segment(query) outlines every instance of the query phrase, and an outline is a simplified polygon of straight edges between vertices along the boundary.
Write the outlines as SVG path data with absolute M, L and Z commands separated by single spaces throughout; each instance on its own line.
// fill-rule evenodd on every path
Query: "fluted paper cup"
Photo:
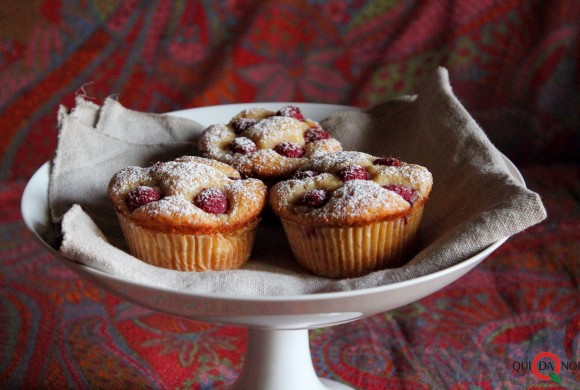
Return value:
M 398 267 L 408 260 L 415 246 L 418 231 L 422 217 L 424 204 L 415 206 L 411 213 L 405 217 L 372 223 L 364 226 L 344 227 L 327 226 L 323 227 L 313 227 L 304 225 L 282 218 L 282 223 L 293 254 L 299 264 L 306 269 L 318 275 L 334 278 L 346 278 L 360 276 L 381 269 Z
M 238 269 L 246 263 L 250 256 L 254 242 L 258 223 L 257 220 L 249 226 L 234 232 L 209 234 L 204 235 L 171 233 L 161 232 L 139 226 L 130 220 L 128 216 L 118 214 L 118 218 L 130 252 L 134 256 L 151 265 L 181 271 L 197 271 Z

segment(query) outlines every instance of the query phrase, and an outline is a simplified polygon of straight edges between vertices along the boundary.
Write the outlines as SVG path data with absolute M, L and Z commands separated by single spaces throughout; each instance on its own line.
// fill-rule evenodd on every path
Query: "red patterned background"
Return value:
M 0 150 L 0 388 L 210 388 L 235 381 L 242 363 L 246 337 L 245 329 L 176 319 L 144 309 L 101 291 L 63 267 L 34 242 L 21 221 L 18 207 L 25 180 L 52 155 L 56 144 L 56 113 L 60 103 L 72 107 L 75 95 L 84 94 L 101 103 L 106 96 L 116 95 L 124 106 L 140 111 L 159 112 L 226 103 L 272 101 L 298 101 L 347 104 L 366 108 L 396 96 L 415 92 L 424 75 L 437 66 L 446 66 L 456 95 L 500 150 L 519 166 L 530 188 L 541 194 L 549 213 L 548 220 L 512 238 L 479 267 L 450 286 L 412 305 L 348 324 L 310 331 L 310 345 L 317 374 L 362 389 L 407 388 L 497 389 L 541 384 L 529 370 L 513 370 L 513 361 L 530 361 L 541 351 L 552 351 L 562 360 L 580 361 L 579 247 L 580 237 L 580 189 L 578 163 L 580 130 L 580 3 L 576 0 L 502 0 L 422 1 L 418 0 L 170 1 L 107 0 L 99 1 L 33 0 L 0 2 L 0 121 L 2 128 Z M 579 388 L 580 370 L 561 371 L 562 386 Z

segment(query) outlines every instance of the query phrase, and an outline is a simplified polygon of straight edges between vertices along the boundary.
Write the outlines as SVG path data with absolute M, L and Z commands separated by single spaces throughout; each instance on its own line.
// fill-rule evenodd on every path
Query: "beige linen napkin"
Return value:
M 388 101 L 366 111 L 350 110 L 334 114 L 321 123 L 343 143 L 346 150 L 358 150 L 377 155 L 391 155 L 427 167 L 434 176 L 434 187 L 426 207 L 420 235 L 420 247 L 416 256 L 401 268 L 378 271 L 358 278 L 334 280 L 309 274 L 295 264 L 280 226 L 265 224 L 260 226 L 251 260 L 241 270 L 197 273 L 183 273 L 150 266 L 127 254 L 112 208 L 106 197 L 106 186 L 111 175 L 124 166 L 137 165 L 195 152 L 192 145 L 201 129 L 195 122 L 163 115 L 138 113 L 126 109 L 110 98 L 100 107 L 80 99 L 72 113 L 60 112 L 59 142 L 51 177 L 49 198 L 55 223 L 62 220 L 63 241 L 60 250 L 67 258 L 135 282 L 199 293 L 216 293 L 235 296 L 294 295 L 369 288 L 430 274 L 461 262 L 498 240 L 517 233 L 543 220 L 547 215 L 538 195 L 526 189 L 511 176 L 501 155 L 453 94 L 446 69 L 440 67 L 424 83 L 416 96 L 408 96 Z
M 114 173 L 125 167 L 132 165 L 144 166 L 157 161 L 162 161 L 193 153 L 197 140 L 197 136 L 202 129 L 200 124 L 186 119 L 164 115 L 139 112 L 127 109 L 114 99 L 107 98 L 102 108 L 78 95 L 74 109 L 70 112 L 61 106 L 58 115 L 58 141 L 56 153 L 52 163 L 49 187 L 49 205 L 53 222 L 59 222 L 72 205 L 79 204 L 94 219 L 114 244 L 121 246 L 125 245 L 115 215 L 106 194 L 107 184 Z

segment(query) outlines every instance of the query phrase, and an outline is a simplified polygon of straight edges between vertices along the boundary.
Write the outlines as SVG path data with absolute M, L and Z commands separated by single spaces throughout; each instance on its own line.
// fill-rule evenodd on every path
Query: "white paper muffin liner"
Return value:
M 313 227 L 304 225 L 282 218 L 282 223 L 288 240 L 296 261 L 304 268 L 318 275 L 334 278 L 344 278 L 360 276 L 381 269 L 398 267 L 406 262 L 414 249 L 418 231 L 422 217 L 424 205 L 416 205 L 410 215 L 393 220 L 383 221 L 361 226 L 349 227 Z
M 201 235 L 191 234 L 165 233 L 139 226 L 130 220 L 128 216 L 117 214 L 127 244 L 132 255 L 149 264 L 164 268 L 182 271 L 198 271 L 238 269 L 246 263 L 250 256 L 254 243 L 258 222 L 257 220 L 248 226 L 233 232 Z

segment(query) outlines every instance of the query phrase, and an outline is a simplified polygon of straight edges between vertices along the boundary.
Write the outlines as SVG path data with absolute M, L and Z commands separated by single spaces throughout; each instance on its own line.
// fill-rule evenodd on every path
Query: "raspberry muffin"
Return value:
M 256 179 L 242 179 L 239 173 L 229 165 L 205 158 L 186 156 L 173 161 L 157 163 L 149 167 L 128 167 L 118 172 L 111 178 L 108 188 L 108 195 L 114 205 L 122 230 L 130 251 L 133 255 L 152 265 L 182 271 L 226 270 L 240 268 L 248 259 L 252 249 L 260 214 L 266 202 L 267 188 L 261 181 Z
M 270 191 L 269 200 L 273 212 L 281 218 L 284 229 L 294 255 L 298 263 L 315 274 L 335 278 L 344 278 L 360 276 L 378 270 L 402 265 L 412 254 L 424 207 L 432 187 L 432 175 L 425 167 L 405 163 L 394 157 L 376 157 L 362 152 L 338 152 L 312 159 L 289 180 L 277 183 Z
M 261 179 L 268 182 L 273 182 L 289 177 L 297 170 L 304 166 L 310 158 L 342 150 L 340 143 L 335 139 L 315 121 L 305 118 L 297 106 L 285 106 L 275 112 L 267 109 L 259 108 L 252 108 L 244 110 L 233 117 L 228 124 L 218 124 L 210 126 L 204 130 L 200 137 L 199 148 L 204 157 L 211 158 L 229 164 L 241 173 L 243 177 L 252 177 Z

